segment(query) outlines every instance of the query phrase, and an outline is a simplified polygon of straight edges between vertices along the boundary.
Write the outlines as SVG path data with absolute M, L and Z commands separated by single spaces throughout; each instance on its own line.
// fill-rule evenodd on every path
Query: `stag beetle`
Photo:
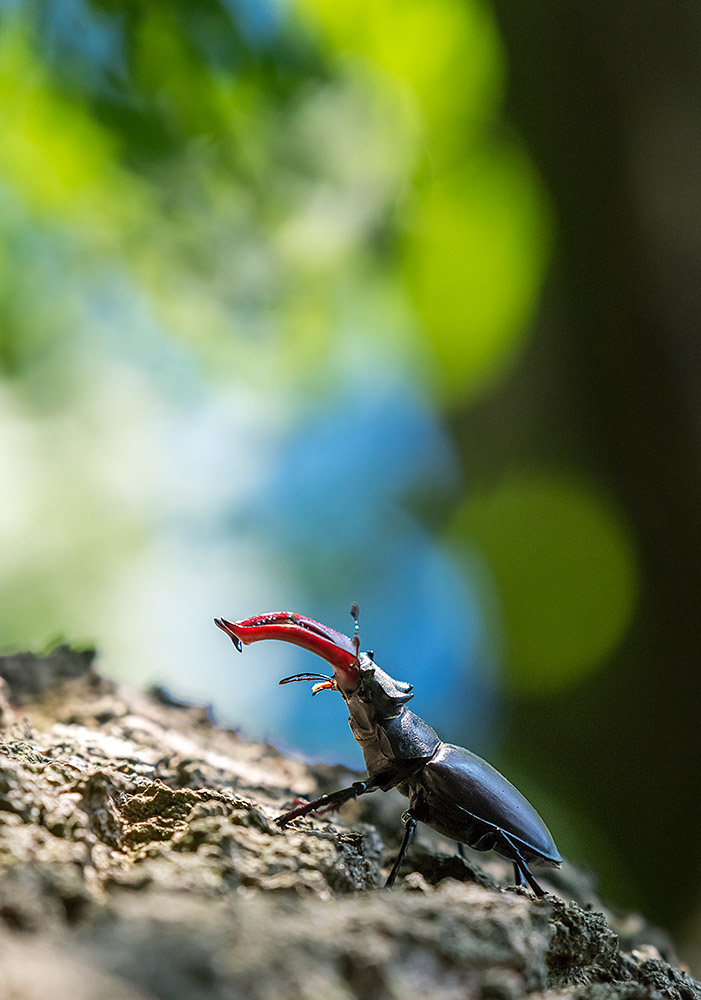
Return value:
M 492 850 L 513 863 L 516 885 L 527 883 L 538 897 L 545 894 L 528 866 L 535 861 L 559 867 L 562 860 L 547 826 L 527 799 L 491 765 L 468 750 L 442 742 L 434 730 L 405 706 L 413 696 L 413 685 L 392 678 L 374 662 L 374 653 L 359 651 L 357 604 L 350 609 L 356 625 L 352 639 L 312 619 L 292 612 L 271 612 L 235 622 L 215 618 L 215 624 L 229 636 L 240 653 L 243 645 L 266 639 L 286 640 L 323 657 L 333 667 L 333 677 L 318 673 L 302 673 L 281 679 L 280 684 L 306 680 L 315 681 L 311 694 L 327 689 L 339 692 L 348 706 L 350 730 L 362 749 L 368 774 L 367 779 L 303 804 L 276 818 L 282 828 L 294 819 L 322 809 L 339 807 L 344 802 L 377 789 L 385 791 L 395 787 L 409 799 L 409 808 L 403 815 L 405 830 L 401 847 L 385 886 L 392 887 L 419 820 L 458 843 L 482 851 Z

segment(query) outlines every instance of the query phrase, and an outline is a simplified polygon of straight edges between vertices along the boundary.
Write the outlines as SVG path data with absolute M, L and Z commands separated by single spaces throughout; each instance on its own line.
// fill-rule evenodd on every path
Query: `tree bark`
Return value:
M 147 696 L 115 686 L 95 671 L 92 654 L 59 647 L 44 659 L 27 653 L 0 659 L 0 933 L 0 997 L 84 1000 L 259 998 L 463 998 L 658 998 L 701 1000 L 700 985 L 675 966 L 669 941 L 638 917 L 606 915 L 592 893 L 591 880 L 570 866 L 542 879 L 553 892 L 540 901 L 524 889 L 507 888 L 510 868 L 491 858 L 482 867 L 460 860 L 447 843 L 428 836 L 415 847 L 394 891 L 379 890 L 400 834 L 400 796 L 378 794 L 345 806 L 341 814 L 298 821 L 282 832 L 273 819 L 293 797 L 327 791 L 355 778 L 342 768 L 309 765 L 285 758 L 272 747 L 246 742 L 238 733 L 213 725 L 205 709 L 176 703 L 161 691 Z

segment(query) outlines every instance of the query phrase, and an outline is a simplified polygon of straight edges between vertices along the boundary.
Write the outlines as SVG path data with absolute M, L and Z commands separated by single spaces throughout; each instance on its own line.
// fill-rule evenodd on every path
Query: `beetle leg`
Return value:
M 514 883 L 517 887 L 526 886 L 527 884 L 519 866 L 516 862 L 513 863 L 514 871 Z
M 416 829 L 417 821 L 410 809 L 404 812 L 402 816 L 402 820 L 405 825 L 405 832 L 399 852 L 391 871 L 385 884 L 385 888 L 391 888 L 396 878 L 399 868 L 405 857 L 410 843 Z
M 514 884 L 517 886 L 521 886 L 526 887 L 528 884 L 522 872 L 518 862 L 514 860 L 513 864 L 514 872 Z M 461 843 L 457 842 L 457 847 L 458 854 L 463 861 L 467 861 L 467 856 L 464 845 Z M 503 836 L 509 841 L 508 834 Z M 511 845 L 515 850 L 515 845 Z M 545 894 L 541 892 L 535 894 Z M 534 882 L 536 881 L 531 874 Z M 526 864 L 524 859 L 523 864 Z
M 294 819 L 299 818 L 320 810 L 340 807 L 345 802 L 366 793 L 376 790 L 377 784 L 367 781 L 359 781 L 346 788 L 322 796 L 312 801 L 300 805 L 276 818 L 275 822 L 282 828 Z
M 498 834 L 507 850 L 507 857 L 511 856 L 515 870 L 528 884 L 537 897 L 541 897 L 546 894 L 533 875 L 521 853 L 518 848 L 509 835 L 500 829 Z M 521 880 L 517 878 L 517 884 L 523 884 Z

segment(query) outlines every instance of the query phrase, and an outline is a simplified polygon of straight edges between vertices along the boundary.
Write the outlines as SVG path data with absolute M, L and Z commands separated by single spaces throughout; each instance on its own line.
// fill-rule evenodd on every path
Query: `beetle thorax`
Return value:
M 361 747 L 369 774 L 373 776 L 387 770 L 392 764 L 395 758 L 394 750 L 386 732 L 406 712 L 405 703 L 413 697 L 411 684 L 395 680 L 375 664 L 368 654 L 360 653 L 358 660 L 360 678 L 357 687 L 350 693 L 342 692 L 349 711 L 349 724 L 354 737 Z

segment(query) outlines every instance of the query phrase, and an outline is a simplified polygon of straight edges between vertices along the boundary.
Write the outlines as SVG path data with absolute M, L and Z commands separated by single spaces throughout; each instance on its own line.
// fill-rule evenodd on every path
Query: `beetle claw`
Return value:
M 306 649 L 325 659 L 333 667 L 335 678 L 344 692 L 354 691 L 359 681 L 358 644 L 356 635 L 353 640 L 331 628 L 297 612 L 270 612 L 233 622 L 220 618 L 214 620 L 216 625 L 225 632 L 238 648 L 262 640 L 275 639 L 289 642 Z
M 238 652 L 243 652 L 243 645 L 241 640 L 228 626 L 231 624 L 220 618 L 214 618 L 214 623 L 228 635 Z

